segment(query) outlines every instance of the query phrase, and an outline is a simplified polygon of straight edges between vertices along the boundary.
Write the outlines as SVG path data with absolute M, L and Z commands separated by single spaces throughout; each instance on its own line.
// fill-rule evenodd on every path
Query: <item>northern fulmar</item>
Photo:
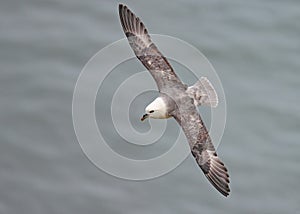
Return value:
M 149 71 L 156 83 L 159 91 L 159 96 L 145 108 L 145 113 L 141 119 L 142 121 L 148 118 L 163 119 L 173 117 L 182 128 L 186 136 L 193 156 L 207 178 L 214 187 L 224 196 L 228 196 L 230 191 L 229 184 L 229 176 L 225 166 L 218 156 L 208 132 L 197 110 L 197 106 L 204 105 L 215 107 L 218 105 L 218 97 L 212 85 L 206 77 L 202 77 L 193 85 L 189 87 L 182 83 L 167 60 L 152 41 L 148 32 L 141 20 L 125 5 L 119 3 L 119 14 L 122 27 L 132 49 L 136 56 Z

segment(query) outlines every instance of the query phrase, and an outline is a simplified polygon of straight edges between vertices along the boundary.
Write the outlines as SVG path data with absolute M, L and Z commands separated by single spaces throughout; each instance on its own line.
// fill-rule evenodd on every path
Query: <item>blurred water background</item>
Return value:
M 222 81 L 227 100 L 227 123 L 222 142 L 218 150 L 230 171 L 232 192 L 229 198 L 224 198 L 215 191 L 195 165 L 192 157 L 187 158 L 177 169 L 162 177 L 153 180 L 138 182 L 122 180 L 111 176 L 99 170 L 84 156 L 74 134 L 71 110 L 73 90 L 78 76 L 85 63 L 100 49 L 124 36 L 120 26 L 117 9 L 118 1 L 74 0 L 30 0 L 22 1 L 13 0 L 0 2 L 0 94 L 1 98 L 0 111 L 0 213 L 9 214 L 62 213 L 66 214 L 83 213 L 99 213 L 103 214 L 118 213 L 126 214 L 179 213 L 229 213 L 233 214 L 248 213 L 300 213 L 299 178 L 300 147 L 299 143 L 300 133 L 300 39 L 300 2 L 289 0 L 285 1 L 273 0 L 235 1 L 202 0 L 146 1 L 123 1 L 140 16 L 151 33 L 171 35 L 187 41 L 202 51 L 213 64 Z M 131 69 L 140 66 L 137 61 L 133 61 Z M 101 119 L 101 114 L 108 114 L 98 109 L 97 116 Z M 140 112 L 145 106 L 138 106 Z M 112 145 L 118 149 L 116 142 Z

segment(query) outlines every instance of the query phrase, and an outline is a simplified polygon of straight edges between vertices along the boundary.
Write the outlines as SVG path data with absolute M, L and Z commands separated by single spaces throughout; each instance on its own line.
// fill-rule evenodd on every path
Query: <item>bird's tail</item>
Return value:
M 218 103 L 218 97 L 216 92 L 214 88 L 210 82 L 206 77 L 201 77 L 195 84 L 187 88 L 187 91 L 188 95 L 194 99 L 194 103 L 196 106 L 200 105 L 204 105 L 212 107 L 217 107 Z

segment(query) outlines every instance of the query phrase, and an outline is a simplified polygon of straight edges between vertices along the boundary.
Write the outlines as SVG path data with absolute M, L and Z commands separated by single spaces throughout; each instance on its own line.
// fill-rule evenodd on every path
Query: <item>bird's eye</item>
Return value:
M 153 113 L 154 111 L 155 110 L 151 110 L 150 112 L 149 110 L 149 113 Z

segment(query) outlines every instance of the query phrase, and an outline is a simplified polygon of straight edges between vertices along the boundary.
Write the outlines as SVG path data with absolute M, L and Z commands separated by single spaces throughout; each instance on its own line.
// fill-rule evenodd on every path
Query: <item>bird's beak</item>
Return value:
M 149 114 L 144 114 L 141 119 L 141 121 L 143 121 L 149 117 Z

